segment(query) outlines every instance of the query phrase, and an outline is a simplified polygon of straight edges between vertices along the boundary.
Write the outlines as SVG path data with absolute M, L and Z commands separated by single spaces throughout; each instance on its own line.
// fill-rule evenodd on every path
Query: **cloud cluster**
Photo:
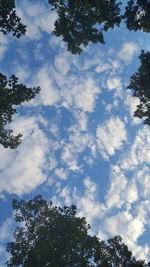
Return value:
M 123 142 L 127 140 L 127 135 L 125 127 L 125 123 L 118 117 L 112 117 L 104 122 L 103 124 L 98 126 L 96 131 L 97 143 L 99 150 L 103 157 L 108 160 L 110 155 L 111 156 L 114 155 L 116 151 L 122 148 Z
M 19 117 L 12 125 L 15 133 L 21 132 L 23 134 L 23 138 L 22 143 L 17 150 L 13 151 L 8 149 L 7 150 L 2 147 L 0 149 L 1 156 L 0 163 L 0 168 L 1 170 L 0 175 L 1 179 L 0 190 L 2 192 L 14 193 L 19 195 L 30 192 L 45 181 L 47 176 L 44 170 L 46 163 L 46 155 L 48 151 L 48 143 L 47 138 L 43 131 L 40 128 L 36 117 L 32 117 L 28 118 L 24 117 Z
M 68 109 L 77 109 L 86 112 L 93 112 L 95 107 L 97 98 L 100 93 L 100 89 L 95 82 L 93 77 L 89 75 L 83 76 L 79 75 L 78 80 L 74 74 L 68 74 L 69 69 L 71 68 L 71 64 L 69 60 L 65 59 L 65 65 L 63 62 L 63 69 L 61 66 L 62 72 L 59 71 L 60 66 L 59 65 L 59 61 L 63 60 L 62 58 L 58 58 L 58 63 L 58 67 L 55 63 L 56 70 L 51 66 L 43 66 L 39 71 L 37 75 L 36 83 L 42 88 L 42 90 L 39 97 L 38 102 L 33 101 L 34 105 L 41 103 L 46 106 L 50 105 L 59 107 L 62 106 Z
M 22 21 L 26 26 L 27 24 L 27 29 L 26 36 L 32 40 L 36 40 L 40 39 L 42 32 L 50 33 L 53 31 L 54 27 L 54 23 L 57 17 L 55 13 L 51 11 L 50 5 L 48 6 L 46 6 L 42 3 L 34 3 L 27 1 L 21 3 L 21 7 L 18 2 L 17 9 L 17 14 L 21 17 Z
M 138 51 L 138 47 L 135 43 L 131 42 L 125 42 L 122 47 L 120 51 L 119 51 L 117 56 L 119 57 L 117 58 L 122 60 L 127 64 L 129 64 L 131 61 L 135 53 Z

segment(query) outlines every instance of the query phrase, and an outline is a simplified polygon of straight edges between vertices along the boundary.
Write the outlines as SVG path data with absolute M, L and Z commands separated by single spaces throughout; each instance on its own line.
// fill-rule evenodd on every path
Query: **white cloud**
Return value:
M 43 32 L 51 33 L 53 31 L 54 27 L 54 23 L 57 17 L 56 13 L 51 11 L 50 5 L 46 6 L 43 5 L 45 4 L 39 3 L 35 3 L 35 4 L 28 1 L 24 1 L 20 7 L 18 4 L 17 9 L 17 14 L 21 17 L 22 21 L 26 26 L 27 24 L 27 29 L 26 36 L 31 39 L 33 40 L 36 39 L 40 39 L 41 35 L 42 31 Z
M 58 70 L 51 66 L 45 65 L 39 70 L 35 78 L 34 84 L 39 85 L 42 89 L 38 97 L 31 102 L 35 105 L 40 105 L 38 104 L 49 105 L 58 107 L 62 106 L 68 109 L 75 109 L 86 112 L 93 112 L 95 108 L 98 95 L 101 92 L 99 87 L 98 87 L 94 78 L 89 75 L 87 76 L 81 76 L 80 73 L 77 80 L 75 75 L 67 73 L 71 67 L 71 60 L 65 60 L 66 64 L 62 72 L 60 67 Z M 55 65 L 58 69 L 58 64 L 60 57 L 58 60 L 57 65 L 55 61 Z
M 111 69 L 111 65 L 107 63 L 103 64 L 101 64 L 96 67 L 95 70 L 97 73 L 105 72 Z
M 80 122 L 80 118 L 79 116 L 79 121 L 77 121 L 68 129 L 68 133 L 69 137 L 68 138 L 68 142 L 64 143 L 63 147 L 62 145 L 61 159 L 64 165 L 64 162 L 68 168 L 73 171 L 77 171 L 82 170 L 82 166 L 79 162 L 79 157 L 84 151 L 84 150 L 88 148 L 89 150 L 89 152 L 92 158 L 95 156 L 96 150 L 96 146 L 94 136 L 90 134 L 86 131 L 83 131 L 82 127 L 85 126 Z
M 87 130 L 88 120 L 87 113 L 82 111 L 76 111 L 75 114 L 75 116 L 79 124 L 79 127 L 81 131 L 86 131 Z
M 132 94 L 127 93 L 126 100 L 125 98 L 125 103 L 127 106 L 128 112 L 129 110 L 130 117 L 132 121 L 133 124 L 137 124 L 141 123 L 141 119 L 140 119 L 136 117 L 134 117 L 134 112 L 136 111 L 137 107 L 138 104 L 140 103 L 139 98 L 137 98 L 130 95 Z
M 61 190 L 60 191 L 59 196 L 64 199 L 64 201 L 65 205 L 71 206 L 70 205 L 72 204 L 72 200 L 71 193 L 68 187 L 66 186 Z
M 135 139 L 130 147 L 128 152 L 124 154 L 120 163 L 121 168 L 127 170 L 133 170 L 143 164 L 149 164 L 150 160 L 150 139 L 149 130 L 149 126 L 145 126 L 137 132 Z
M 149 153 L 150 145 L 149 130 L 149 126 L 145 126 L 138 131 L 132 145 L 130 144 L 128 151 L 125 152 L 119 160 L 117 165 L 112 165 L 111 171 L 110 184 L 109 188 L 105 197 L 109 215 L 105 215 L 105 219 L 103 218 L 103 233 L 109 233 L 112 235 L 119 234 L 123 237 L 125 242 L 133 252 L 137 258 L 143 258 L 148 259 L 150 251 L 148 244 L 141 246 L 138 243 L 138 239 L 143 236 L 143 235 L 149 226 L 150 198 L 150 186 L 149 161 L 150 163 Z
M 46 161 L 46 154 L 48 151 L 48 142 L 46 137 L 42 130 L 39 127 L 37 122 L 36 117 L 27 118 L 23 117 L 19 117 L 12 125 L 15 133 L 21 132 L 23 135 L 23 140 L 21 144 L 18 149 L 14 151 L 7 149 L 7 151 L 1 147 L 1 155 L 3 155 L 0 160 L 1 172 L 1 177 L 0 192 L 4 191 L 10 193 L 18 194 L 19 195 L 30 192 L 45 181 L 47 177 L 44 173 Z
M 9 258 L 9 254 L 6 251 L 6 243 L 7 243 L 11 240 L 12 242 L 12 237 L 14 229 L 14 223 L 12 218 L 8 218 L 1 224 L 0 231 L 0 267 L 2 267 L 6 266 L 6 262 Z
M 127 140 L 127 135 L 124 122 L 119 119 L 119 117 L 112 117 L 104 122 L 103 124 L 98 126 L 96 131 L 97 143 L 100 153 L 102 154 L 105 159 L 109 159 L 109 156 L 111 156 L 115 154 L 116 150 L 118 150 L 122 148 L 123 142 Z
M 131 42 L 127 42 L 125 43 L 124 43 L 121 49 L 118 53 L 118 58 L 122 60 L 127 64 L 130 63 L 130 62 L 132 59 L 134 55 L 138 50 L 138 48 L 136 44 Z
M 54 170 L 52 169 L 56 168 L 58 162 L 57 161 L 54 156 L 51 155 L 50 158 L 49 170 Z
M 109 78 L 108 78 L 107 82 L 107 86 L 109 90 L 115 89 L 120 90 L 120 88 L 122 88 L 121 80 L 120 77 L 111 77 Z
M 55 57 L 54 61 L 54 65 L 58 72 L 59 72 L 63 75 L 66 75 L 69 70 L 70 65 L 69 60 L 67 55 L 69 54 L 65 53 L 62 53 Z
M 97 94 L 100 93 L 100 89 L 95 85 L 94 79 L 93 79 L 89 77 L 85 80 L 83 80 L 81 84 L 79 84 L 75 85 L 73 89 L 74 89 L 74 99 L 76 107 L 78 107 L 78 108 L 88 112 L 93 112 L 95 107 L 95 102 L 97 98 Z
M 145 166 L 146 167 L 144 167 L 137 171 L 134 178 L 138 185 L 139 189 L 139 193 L 142 198 L 149 199 L 150 195 L 150 168 Z
M 113 206 L 120 208 L 124 204 L 124 200 L 123 196 L 126 197 L 126 195 L 124 194 L 127 184 L 127 180 L 124 174 L 120 169 L 119 166 L 115 165 L 113 165 L 111 171 L 111 177 L 110 186 L 106 196 L 106 202 L 108 207 L 111 208 Z
M 99 204 L 96 200 L 97 191 L 96 190 L 96 184 L 88 177 L 83 180 L 83 181 L 85 188 L 84 194 L 81 196 L 76 194 L 75 198 L 77 202 L 78 211 L 78 215 L 81 216 L 85 216 L 88 222 L 89 223 L 91 224 L 92 223 L 94 219 L 102 217 L 102 216 L 105 212 L 106 209 L 104 204 L 100 203 Z
M 57 84 L 58 84 L 61 89 L 62 105 L 63 106 L 70 109 L 75 108 L 81 110 L 85 112 L 93 112 L 95 108 L 98 95 L 101 92 L 96 83 L 94 79 L 89 75 L 86 77 L 82 76 L 81 78 L 80 74 L 77 80 L 74 75 L 67 75 L 63 81 L 61 81 L 59 76 L 57 80 Z M 59 81 L 62 83 L 59 85 Z
M 144 231 L 144 226 L 142 221 L 137 217 L 133 217 L 130 213 L 126 211 L 122 211 L 115 215 L 110 217 L 105 220 L 103 226 L 106 232 L 108 232 L 112 235 L 120 234 L 123 238 L 125 237 L 132 241 L 132 242 L 136 242 L 138 238 Z
M 56 105 L 60 98 L 59 97 L 59 91 L 54 87 L 52 77 L 51 79 L 49 68 L 45 66 L 46 67 L 41 68 L 37 74 L 37 83 L 42 89 L 37 99 L 33 100 L 33 103 L 38 104 L 42 103 L 42 104 L 46 106 L 51 105 Z
M 16 70 L 15 72 L 17 77 L 19 78 L 19 82 L 22 82 L 26 80 L 30 75 L 30 74 L 29 70 L 27 66 L 23 65 L 19 66 L 21 65 L 17 65 Z
M 108 87 L 106 88 L 110 91 L 115 90 L 114 97 L 118 97 L 122 98 L 123 93 L 122 82 L 120 77 L 113 75 L 115 76 L 109 75 L 108 79 L 107 79 L 105 87 Z
M 0 228 L 0 241 L 2 242 L 8 240 L 9 237 L 10 239 L 10 235 L 13 233 L 11 233 L 12 231 L 12 227 L 13 223 L 12 218 L 7 218 L 3 223 L 1 227 Z
M 55 175 L 59 178 L 63 180 L 66 180 L 68 178 L 68 174 L 67 171 L 62 168 L 56 168 L 55 171 Z

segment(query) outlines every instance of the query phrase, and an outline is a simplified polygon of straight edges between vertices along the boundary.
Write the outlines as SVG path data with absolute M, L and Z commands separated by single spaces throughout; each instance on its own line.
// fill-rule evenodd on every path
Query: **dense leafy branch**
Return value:
M 121 20 L 120 11 L 120 3 L 116 3 L 116 0 L 109 1 L 107 0 L 75 0 L 77 1 L 71 0 L 48 0 L 52 7 L 57 11 L 58 17 L 55 23 L 55 27 L 54 34 L 57 36 L 62 36 L 64 41 L 67 42 L 68 48 L 69 51 L 74 54 L 80 54 L 82 51 L 82 46 L 87 46 L 89 42 L 98 43 L 104 43 L 103 32 L 108 30 L 109 28 L 113 28 L 119 25 Z
M 0 0 L 0 32 L 1 32 L 5 34 L 8 32 L 12 32 L 14 36 L 15 36 L 18 38 L 23 35 L 24 35 L 26 31 L 26 27 L 25 25 L 21 23 L 21 21 L 20 17 L 17 16 L 15 9 L 15 4 L 14 0 Z
M 27 267 L 31 266 L 34 267 L 84 267 L 111 267 L 113 266 L 118 267 L 122 266 L 127 267 L 147 267 L 146 262 L 141 260 L 137 261 L 132 255 L 131 251 L 129 251 L 127 246 L 123 243 L 120 236 L 116 236 L 113 238 L 106 241 L 101 241 L 95 236 L 91 236 L 88 232 L 90 228 L 84 217 L 77 217 L 76 210 L 76 206 L 67 207 L 65 206 L 62 208 L 54 206 L 52 202 L 44 200 L 41 195 L 40 195 L 28 201 L 20 200 L 22 201 L 13 200 L 13 208 L 15 212 L 15 216 L 16 222 L 20 223 L 21 225 L 17 227 L 14 233 L 15 241 L 8 243 L 7 250 L 10 254 L 10 258 L 7 263 L 7 267 L 20 267 L 18 266 Z
M 130 0 L 127 5 L 126 8 L 126 10 L 124 16 L 126 24 L 128 29 L 131 30 L 137 31 L 138 30 L 142 30 L 145 32 L 150 32 L 150 1 L 148 0 Z
M 144 119 L 144 123 L 150 125 L 150 52 L 144 52 L 144 50 L 142 50 L 141 54 L 139 57 L 141 64 L 136 73 L 131 77 L 131 81 L 128 87 L 128 89 L 130 89 L 134 90 L 134 96 L 139 98 L 140 102 L 140 104 L 138 105 L 134 115 L 137 117 L 142 118 Z
M 24 85 L 20 83 L 18 83 L 18 78 L 14 75 L 11 76 L 9 80 L 7 77 L 1 73 L 0 74 L 0 144 L 1 144 L 6 148 L 8 147 L 12 149 L 16 148 L 20 143 L 21 141 L 21 134 L 16 135 L 18 136 L 13 136 L 12 132 L 14 132 L 12 130 L 8 129 L 8 124 L 12 122 L 12 116 L 17 113 L 17 111 L 16 107 L 25 101 L 28 101 L 35 97 L 36 94 L 39 93 L 40 89 L 41 88 L 37 87 L 29 88 Z

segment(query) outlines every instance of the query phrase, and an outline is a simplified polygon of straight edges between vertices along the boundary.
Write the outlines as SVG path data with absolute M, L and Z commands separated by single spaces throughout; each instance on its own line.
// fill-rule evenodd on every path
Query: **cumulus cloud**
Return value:
M 84 188 L 85 189 L 83 194 L 82 197 L 80 195 L 76 194 L 75 198 L 77 202 L 78 211 L 78 215 L 81 216 L 85 216 L 87 220 L 91 225 L 94 219 L 102 217 L 105 212 L 106 209 L 104 204 L 100 203 L 96 200 L 97 191 L 96 188 L 96 184 L 88 177 L 87 177 L 83 180 Z
M 63 180 L 66 180 L 68 178 L 68 174 L 67 171 L 62 168 L 56 168 L 55 171 L 55 175 L 59 178 Z
M 137 118 L 139 117 L 134 117 L 134 113 L 136 110 L 137 108 L 137 104 L 138 106 L 140 102 L 139 98 L 131 96 L 131 94 L 127 94 L 125 101 L 125 103 L 127 107 L 130 117 L 132 124 L 137 124 L 141 123 L 141 119 Z
M 107 63 L 103 63 L 105 64 L 99 64 L 95 69 L 96 72 L 98 73 L 105 72 L 111 69 L 111 65 Z
M 10 218 L 12 217 L 8 218 L 1 224 L 0 231 L 0 245 L 1 243 L 0 248 L 0 267 L 3 267 L 7 265 L 5 264 L 9 257 L 8 253 L 6 251 L 6 243 L 8 243 L 12 237 L 12 236 L 14 229 L 14 223 L 12 218 Z
M 112 117 L 104 122 L 103 124 L 98 126 L 96 130 L 97 143 L 98 147 L 99 150 L 103 157 L 108 160 L 110 155 L 111 156 L 114 155 L 116 151 L 122 148 L 123 142 L 127 140 L 127 135 L 124 122 L 119 119 L 121 118 L 117 117 Z
M 121 235 L 121 238 L 122 236 L 124 242 L 129 246 L 129 249 L 131 249 L 133 253 L 136 257 L 141 258 L 147 259 L 149 254 L 149 250 L 147 245 L 144 246 L 142 251 L 142 247 L 137 245 L 137 241 L 139 237 L 143 234 L 145 230 L 143 221 L 137 216 L 133 216 L 130 212 L 126 211 L 123 211 L 119 212 L 113 216 L 107 217 L 103 222 L 102 226 L 101 226 L 105 232 L 110 234 L 113 236 L 117 234 Z
M 55 68 L 49 65 L 45 65 L 41 68 L 39 70 L 36 76 L 35 80 L 37 85 L 39 85 L 42 89 L 40 95 L 34 100 L 32 102 L 35 106 L 40 104 L 53 106 L 60 107 L 62 106 L 68 109 L 75 109 L 86 112 L 93 112 L 95 108 L 97 99 L 101 91 L 93 77 L 90 75 L 83 76 L 79 73 L 78 80 L 73 73 L 69 73 L 71 70 L 71 62 L 69 62 L 69 58 L 65 60 L 65 56 L 60 58 L 56 57 L 54 64 Z M 64 66 L 63 67 L 59 66 L 60 60 Z
M 108 233 L 112 235 L 116 234 L 120 234 L 129 247 L 133 252 L 136 257 L 141 258 L 149 259 L 149 255 L 150 251 L 148 244 L 141 246 L 138 243 L 138 239 L 143 236 L 143 235 L 149 226 L 150 198 L 150 189 L 149 185 L 150 180 L 149 169 L 149 144 L 150 140 L 149 135 L 149 128 L 145 126 L 138 131 L 136 135 L 132 145 L 130 144 L 129 148 L 122 156 L 119 160 L 117 165 L 112 165 L 111 169 L 110 184 L 107 193 L 105 197 L 106 201 L 106 205 L 108 208 L 109 217 L 107 213 L 107 215 L 103 221 L 104 233 Z
M 43 3 L 32 3 L 28 1 L 26 1 L 22 3 L 21 6 L 17 5 L 17 13 L 21 18 L 24 24 L 27 25 L 27 29 L 26 36 L 31 39 L 33 40 L 36 39 L 40 39 L 41 35 L 41 32 L 45 32 L 50 33 L 53 31 L 54 27 L 54 23 L 57 17 L 56 13 L 51 11 L 50 5 L 46 7 Z
M 54 63 L 54 65 L 57 71 L 61 73 L 62 75 L 66 75 L 68 73 L 70 66 L 69 57 L 68 59 L 67 53 L 62 53 L 57 56 L 55 56 Z
M 150 141 L 149 130 L 149 126 L 144 126 L 143 128 L 138 131 L 134 141 L 133 142 L 132 147 L 131 145 L 128 152 L 124 154 L 120 163 L 121 168 L 127 170 L 133 170 L 143 164 L 149 164 L 150 160 Z
M 107 86 L 109 90 L 116 89 L 120 89 L 122 87 L 121 82 L 121 81 L 120 77 L 110 77 L 112 78 L 108 78 L 107 82 Z
M 94 138 L 94 136 L 87 132 L 82 131 L 82 125 L 78 121 L 72 125 L 68 130 L 69 138 L 68 137 L 68 142 L 62 147 L 61 158 L 62 162 L 66 164 L 70 170 L 81 170 L 82 168 L 81 162 L 80 164 L 79 162 L 79 156 L 83 153 L 85 149 L 89 149 L 89 152 L 93 158 L 96 152 L 96 146 Z
M 29 193 L 39 185 L 43 183 L 46 179 L 46 174 L 44 174 L 44 167 L 46 163 L 46 154 L 48 151 L 48 142 L 46 137 L 44 133 L 40 128 L 37 121 L 36 117 L 32 117 L 28 118 L 22 117 L 16 120 L 13 124 L 14 132 L 18 133 L 19 132 L 23 133 L 23 138 L 22 143 L 17 150 L 13 151 L 8 149 L 7 150 L 2 147 L 0 149 L 1 157 L 0 161 L 1 171 L 1 175 L 0 173 L 1 178 L 0 191 L 3 191 L 20 195 L 25 193 Z
M 24 82 L 28 77 L 29 79 L 30 73 L 28 66 L 24 65 L 24 66 L 17 65 L 16 68 L 16 72 L 15 70 L 16 75 L 19 79 L 19 82 Z
M 130 63 L 130 62 L 132 59 L 134 55 L 138 50 L 138 48 L 136 44 L 131 42 L 127 42 L 125 43 L 124 43 L 121 49 L 118 53 L 118 58 L 122 60 L 127 64 Z
M 59 94 L 59 90 L 56 90 L 58 89 L 54 87 L 53 81 L 50 75 L 50 72 L 47 66 L 43 66 L 45 67 L 41 68 L 37 74 L 37 83 L 42 89 L 40 93 L 40 94 L 36 100 L 33 100 L 33 103 L 37 105 L 40 104 L 42 104 L 46 106 L 56 105 L 56 104 L 59 100 L 60 99 Z
M 2 242 L 6 240 L 10 237 L 12 230 L 13 226 L 12 228 L 13 222 L 12 218 L 7 218 L 3 223 L 0 228 L 0 241 Z

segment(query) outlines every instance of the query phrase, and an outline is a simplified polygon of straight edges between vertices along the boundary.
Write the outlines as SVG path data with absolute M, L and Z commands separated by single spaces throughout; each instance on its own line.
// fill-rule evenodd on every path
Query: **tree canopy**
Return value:
M 21 134 L 16 135 L 18 136 L 13 136 L 13 131 L 10 129 L 8 129 L 8 124 L 12 122 L 12 116 L 17 113 L 17 108 L 15 107 L 26 101 L 28 101 L 35 97 L 36 94 L 39 93 L 40 89 L 41 88 L 37 87 L 29 88 L 22 84 L 23 83 L 18 83 L 18 78 L 14 75 L 12 75 L 9 79 L 4 75 L 0 72 L 0 144 L 4 146 L 6 148 L 8 147 L 12 149 L 16 148 L 20 143 L 21 141 Z
M 75 0 L 77 1 L 71 0 L 48 0 L 52 7 L 57 11 L 58 17 L 55 23 L 55 27 L 54 34 L 57 36 L 62 36 L 64 41 L 67 42 L 68 50 L 69 51 L 74 54 L 80 54 L 82 51 L 82 46 L 87 46 L 89 42 L 98 43 L 104 43 L 103 31 L 107 31 L 109 28 L 113 28 L 119 25 L 121 20 L 120 11 L 120 3 L 116 3 L 116 0 L 109 1 L 107 0 Z
M 150 125 L 150 52 L 144 52 L 144 50 L 142 50 L 140 55 L 139 58 L 141 62 L 141 64 L 136 73 L 131 77 L 131 81 L 128 87 L 126 88 L 134 90 L 134 96 L 139 98 L 140 102 L 140 104 L 138 105 L 136 110 L 134 114 L 137 117 L 142 118 L 144 119 L 144 123 Z
M 128 29 L 131 30 L 137 31 L 138 30 L 142 30 L 145 32 L 150 32 L 150 1 L 148 0 L 142 1 L 144 0 L 130 0 L 127 5 L 126 8 L 126 10 L 124 16 L 126 24 Z
M 4 33 L 5 34 L 9 32 L 12 32 L 14 36 L 15 36 L 18 38 L 23 35 L 24 35 L 26 31 L 26 27 L 25 25 L 21 23 L 21 21 L 20 17 L 17 16 L 15 8 L 15 1 L 13 0 L 0 0 L 0 32 Z
M 90 228 L 84 217 L 77 217 L 77 211 L 76 206 L 66 207 L 65 205 L 63 208 L 54 206 L 52 202 L 44 200 L 40 194 L 34 198 L 28 201 L 20 200 L 22 201 L 13 200 L 13 208 L 15 212 L 15 221 L 21 224 L 17 227 L 14 233 L 15 241 L 8 243 L 7 250 L 10 254 L 10 258 L 6 263 L 8 267 L 16 266 L 30 267 L 28 266 L 37 267 L 51 266 L 60 267 L 101 267 L 123 266 L 128 267 L 140 267 L 147 266 L 144 261 L 138 261 L 132 256 L 132 252 L 128 250 L 128 248 L 122 241 L 121 237 L 117 236 L 107 241 L 101 241 L 95 236 L 91 236 L 88 232 Z

